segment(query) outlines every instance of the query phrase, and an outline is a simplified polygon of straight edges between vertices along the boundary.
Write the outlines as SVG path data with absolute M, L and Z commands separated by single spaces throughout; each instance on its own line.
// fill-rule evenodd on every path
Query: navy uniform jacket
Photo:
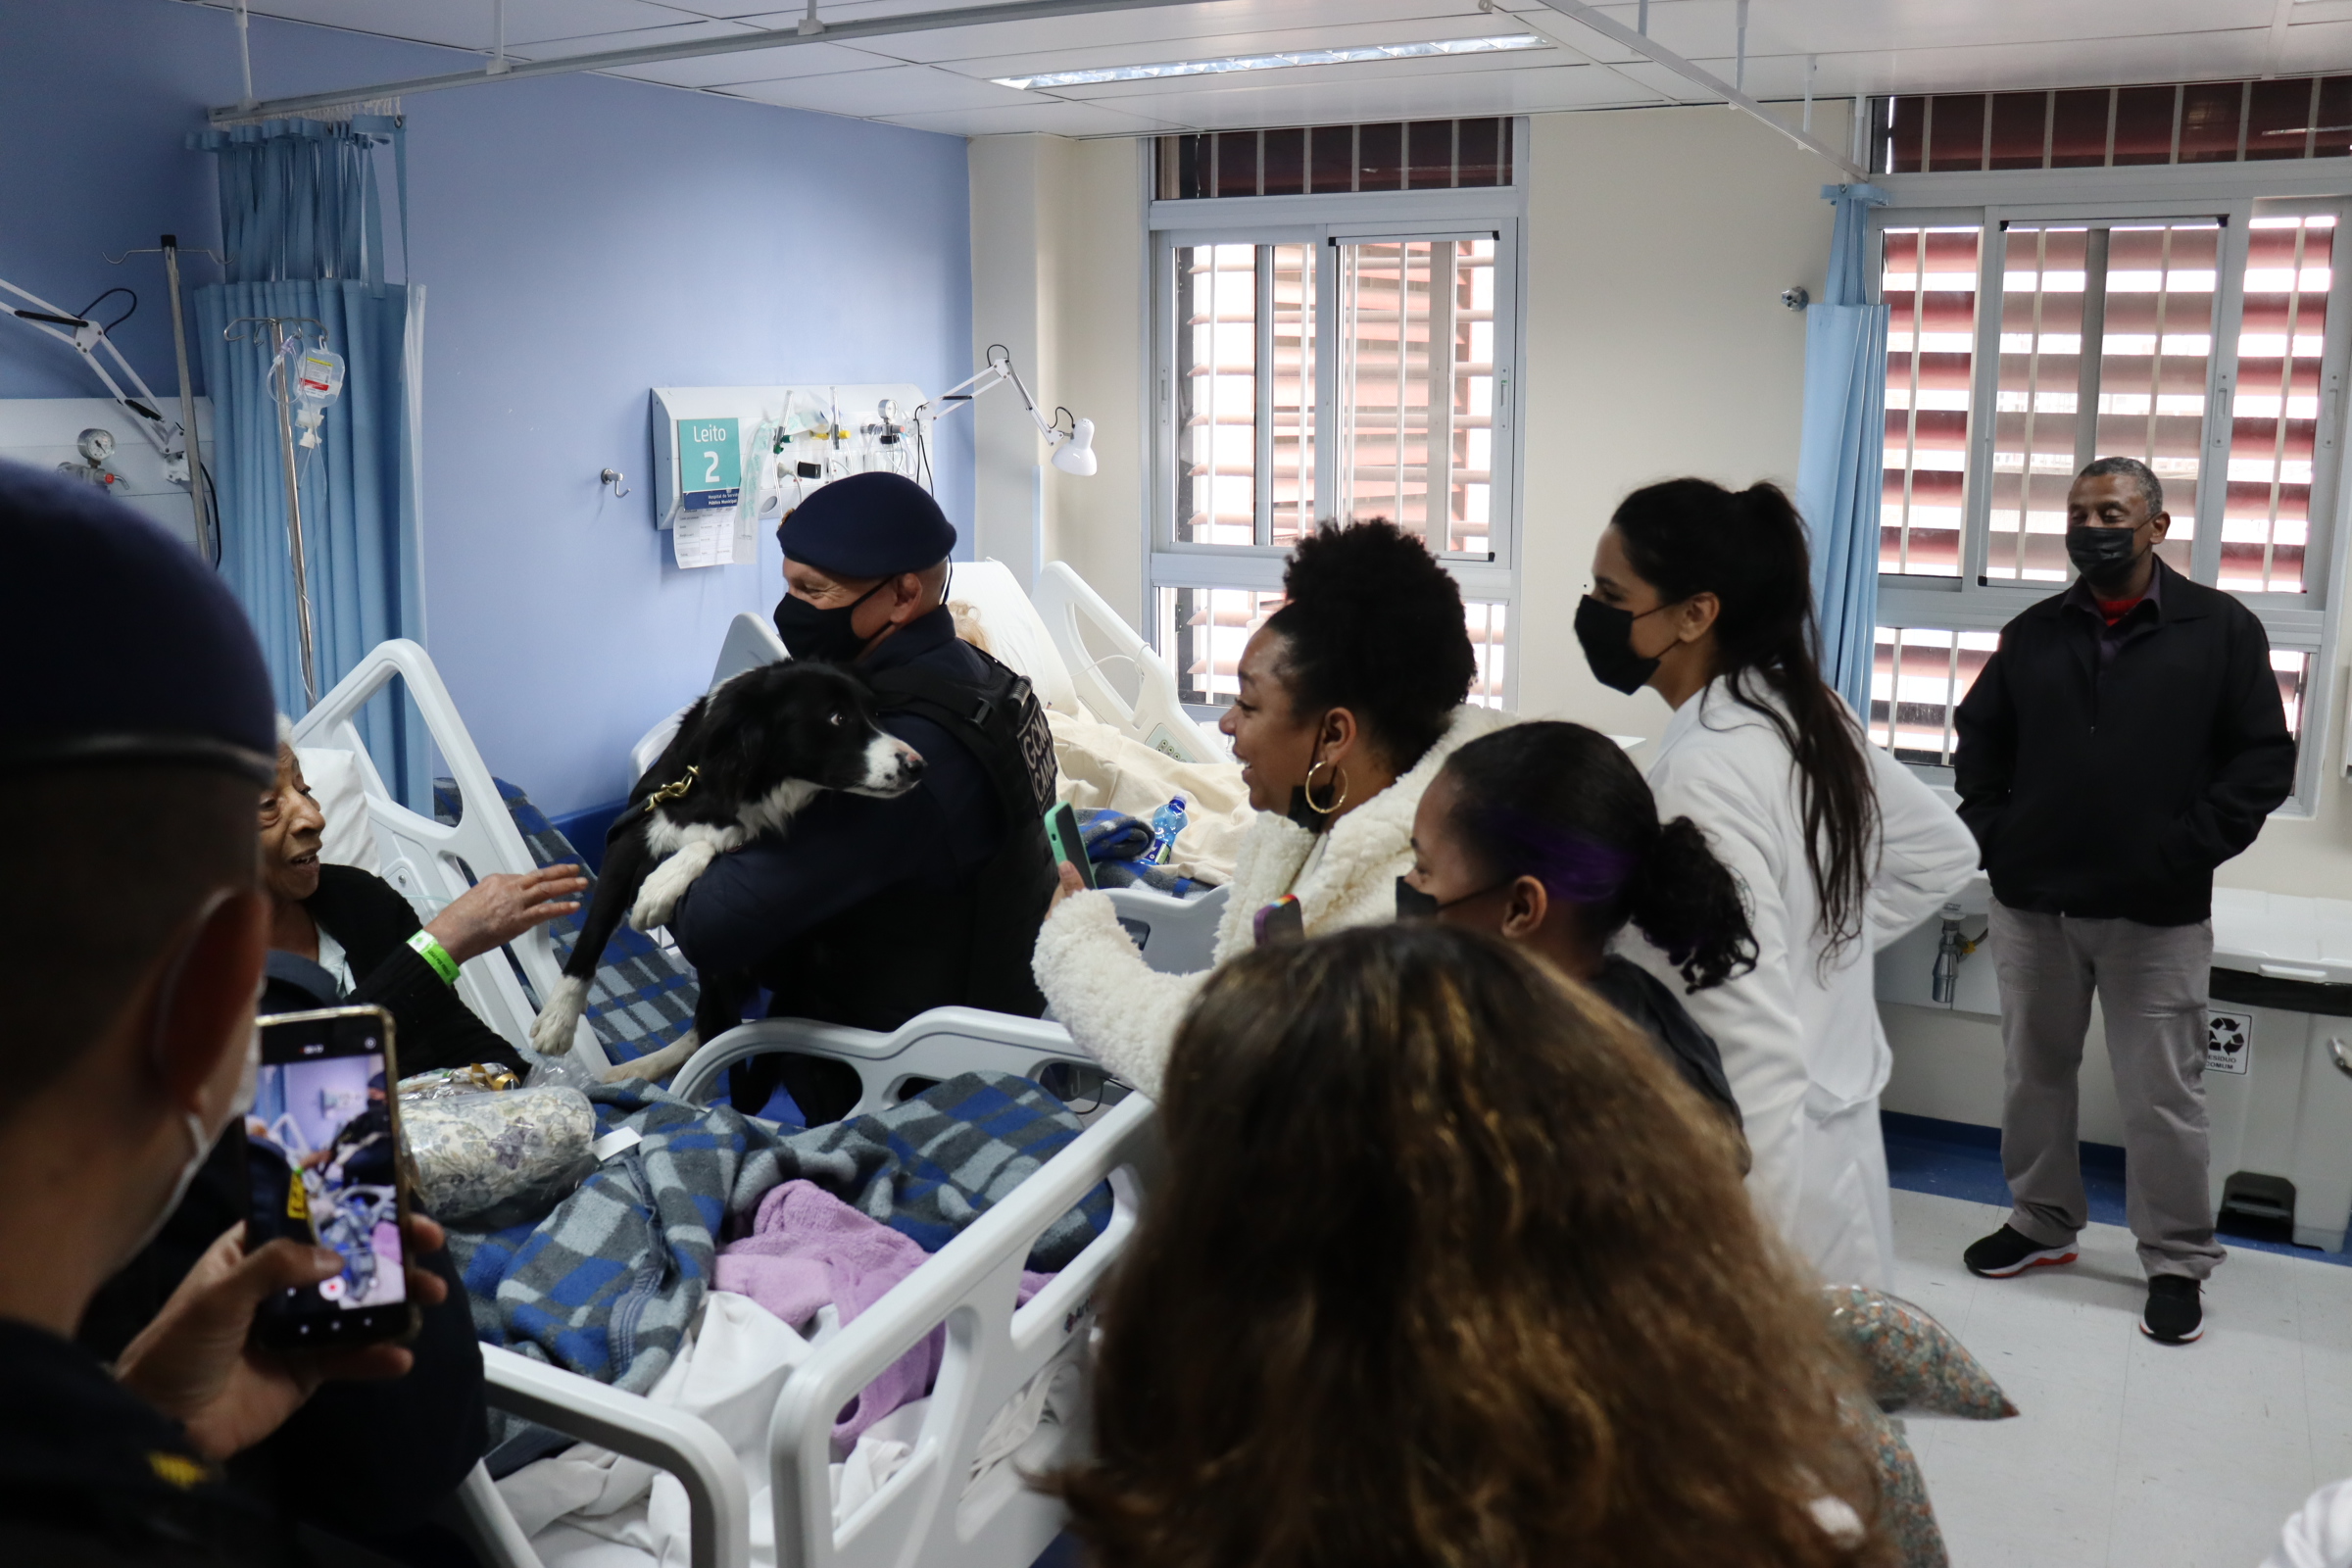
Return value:
M 974 927 L 990 913 L 978 873 L 1006 841 L 1007 825 L 991 778 L 978 759 L 940 725 L 911 711 L 882 712 L 880 726 L 923 755 L 928 767 L 916 788 L 893 801 L 825 792 L 801 810 L 781 837 L 767 835 L 714 860 L 680 900 L 668 927 L 683 953 L 696 966 L 749 972 L 774 992 L 774 1013 L 885 1031 L 935 1005 L 964 1004 L 1034 1015 L 1043 1008 L 1024 961 L 1015 973 L 974 973 Z M 957 639 L 950 612 L 942 607 L 920 617 L 875 648 L 857 667 L 869 677 L 911 665 L 977 683 L 988 673 L 981 656 Z
M 0 1562 L 80 1568 L 250 1568 L 310 1562 L 281 1521 L 225 1482 L 191 1446 L 183 1430 L 116 1383 L 94 1353 L 27 1324 L 0 1319 Z

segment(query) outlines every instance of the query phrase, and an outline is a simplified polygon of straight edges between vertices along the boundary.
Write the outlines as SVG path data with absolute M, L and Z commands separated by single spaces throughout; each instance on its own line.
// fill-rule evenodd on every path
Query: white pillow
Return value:
M 306 748 L 296 751 L 302 772 L 325 819 L 319 858 L 326 863 L 354 866 L 373 874 L 379 873 L 379 852 L 357 757 L 348 750 Z

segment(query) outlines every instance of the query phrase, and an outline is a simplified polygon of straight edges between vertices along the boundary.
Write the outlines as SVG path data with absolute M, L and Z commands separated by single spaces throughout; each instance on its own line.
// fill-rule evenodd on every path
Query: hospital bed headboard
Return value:
M 729 625 L 711 674 L 710 688 L 713 689 L 736 674 L 787 659 L 789 655 L 770 619 L 746 611 L 735 615 Z
M 294 728 L 295 745 L 351 751 L 362 775 L 381 858 L 380 872 L 425 918 L 468 889 L 467 867 L 477 877 L 500 872 L 529 872 L 536 864 L 428 655 L 413 640 L 394 639 L 375 646 Z M 462 819 L 454 826 L 419 814 L 397 802 L 370 759 L 355 721 L 367 703 L 397 678 L 404 682 L 459 790 Z M 539 994 L 548 995 L 560 977 L 559 961 L 543 926 L 464 965 L 458 988 L 466 1004 L 493 1030 L 516 1047 L 527 1045 L 536 1007 L 505 955 L 511 950 Z M 585 1020 L 575 1036 L 575 1052 L 594 1070 L 608 1063 Z
M 953 564 L 948 603 L 968 606 L 978 617 L 991 655 L 1029 679 L 1042 704 L 1071 716 L 1079 715 L 1079 698 L 1069 667 L 1043 618 L 1010 570 L 999 561 Z
M 1184 762 L 1230 761 L 1227 752 L 1183 708 L 1173 674 L 1155 653 L 1066 563 L 1053 562 L 1039 574 L 1033 604 L 1068 667 L 1077 697 L 1098 720 L 1125 729 L 1139 740 Z M 1132 702 L 1103 673 L 1107 665 L 1126 670 L 1137 693 Z

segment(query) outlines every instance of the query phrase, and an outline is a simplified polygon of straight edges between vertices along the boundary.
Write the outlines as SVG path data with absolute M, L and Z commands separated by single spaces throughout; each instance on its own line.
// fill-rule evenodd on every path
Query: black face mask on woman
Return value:
M 1637 655 L 1630 646 L 1631 631 L 1636 621 L 1668 607 L 1663 605 L 1639 614 L 1587 595 L 1581 600 L 1574 616 L 1574 629 L 1592 674 L 1604 685 L 1629 695 L 1639 691 L 1657 669 L 1661 659 Z
M 853 624 L 855 611 L 893 579 L 885 578 L 850 605 L 826 610 L 789 593 L 777 606 L 773 619 L 788 652 L 795 660 L 812 660 L 848 663 L 862 654 L 867 640 L 857 633 Z
M 2117 583 L 2136 566 L 2139 556 L 2136 527 L 2074 526 L 2066 530 L 2065 541 L 2068 556 L 2080 573 L 2094 582 Z

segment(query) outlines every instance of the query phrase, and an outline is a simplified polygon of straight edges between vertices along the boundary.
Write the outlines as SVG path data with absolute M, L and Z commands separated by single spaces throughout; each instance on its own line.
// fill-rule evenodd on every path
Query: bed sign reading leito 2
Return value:
M 740 501 L 742 466 L 739 421 L 734 417 L 709 417 L 676 420 L 681 505 L 686 512 L 734 509 Z

